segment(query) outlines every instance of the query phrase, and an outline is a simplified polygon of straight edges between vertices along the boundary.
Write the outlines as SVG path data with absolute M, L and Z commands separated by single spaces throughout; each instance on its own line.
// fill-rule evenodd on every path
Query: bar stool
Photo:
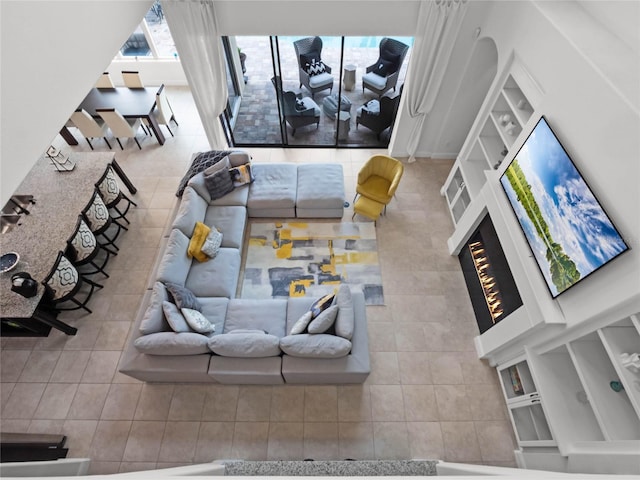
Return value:
M 132 205 L 137 206 L 120 188 L 117 180 L 116 175 L 111 163 L 109 163 L 102 176 L 95 185 L 106 206 L 110 211 L 114 209 L 117 215 L 110 214 L 115 222 L 122 218 L 129 224 L 130 223 L 126 216 L 127 213 Z M 123 200 L 127 202 L 123 212 L 117 207 Z
M 98 238 L 103 240 L 100 244 L 106 247 L 110 245 L 119 250 L 115 242 L 122 230 L 128 230 L 124 226 L 114 221 L 111 217 L 108 210 L 97 189 L 93 193 L 91 200 L 81 212 L 87 224 L 94 235 Z M 116 225 L 116 230 L 113 236 L 106 235 L 112 225 Z
M 111 255 L 117 255 L 117 253 L 99 244 L 96 239 L 95 236 L 81 215 L 80 215 L 77 222 L 75 232 L 67 241 L 67 249 L 65 254 L 77 268 L 89 265 L 93 266 L 94 270 L 88 271 L 82 268 L 81 273 L 84 276 L 101 273 L 107 278 L 110 276 L 103 270 Z M 100 264 L 96 263 L 98 255 L 103 251 L 106 256 Z
M 65 257 L 62 251 L 59 251 L 54 267 L 42 282 L 45 288 L 49 300 L 56 311 L 65 311 L 83 309 L 89 313 L 93 313 L 86 305 L 92 296 L 96 288 L 103 288 L 103 286 L 83 277 L 74 266 L 69 259 Z M 90 288 L 89 292 L 85 294 L 84 300 L 79 300 L 77 297 L 84 283 L 88 284 Z M 58 305 L 68 301 L 73 302 L 76 306 L 72 308 L 63 308 Z

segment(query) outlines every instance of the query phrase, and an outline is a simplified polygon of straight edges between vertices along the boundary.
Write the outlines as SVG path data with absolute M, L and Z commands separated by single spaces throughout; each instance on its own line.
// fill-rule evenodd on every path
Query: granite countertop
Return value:
M 0 316 L 6 317 L 28 318 L 32 316 L 44 292 L 44 288 L 40 283 L 50 271 L 60 250 L 65 251 L 67 239 L 73 234 L 78 216 L 88 203 L 95 187 L 95 183 L 100 179 L 108 163 L 114 159 L 114 153 L 72 153 L 70 158 L 76 162 L 75 170 L 59 173 L 47 157 L 40 158 L 13 194 L 32 195 L 36 203 L 28 207 L 29 215 L 23 214 L 19 224 L 11 231 L 0 235 L 0 249 L 1 253 L 16 252 L 20 255 L 20 261 L 12 271 L 0 274 Z M 27 271 L 39 283 L 37 296 L 26 298 L 11 291 L 11 277 L 15 272 Z
M 333 476 L 337 477 L 358 476 L 431 476 L 436 475 L 436 460 L 369 460 L 347 461 L 257 461 L 231 460 L 229 461 L 219 461 L 225 465 L 225 476 Z

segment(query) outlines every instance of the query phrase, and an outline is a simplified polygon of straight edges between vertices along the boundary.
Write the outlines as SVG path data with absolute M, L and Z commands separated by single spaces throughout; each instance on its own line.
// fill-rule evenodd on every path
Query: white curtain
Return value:
M 195 102 L 211 148 L 221 150 L 228 148 L 228 144 L 218 117 L 226 106 L 228 95 L 227 89 L 225 56 L 215 14 L 214 3 L 210 0 L 161 0 L 162 6 Z
M 406 84 L 404 90 L 405 100 L 409 115 L 414 119 L 413 129 L 408 141 L 407 150 L 410 156 L 408 162 L 415 162 L 415 154 L 419 144 L 425 121 L 434 104 L 448 64 L 458 31 L 467 7 L 467 0 L 422 0 L 421 2 L 413 50 L 408 68 Z

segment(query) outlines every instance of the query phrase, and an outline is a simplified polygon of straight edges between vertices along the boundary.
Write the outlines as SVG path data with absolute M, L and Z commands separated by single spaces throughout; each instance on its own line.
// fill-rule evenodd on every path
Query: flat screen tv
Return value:
M 562 293 L 627 250 L 628 246 L 598 201 L 545 119 L 541 117 L 501 177 L 500 181 L 553 298 Z

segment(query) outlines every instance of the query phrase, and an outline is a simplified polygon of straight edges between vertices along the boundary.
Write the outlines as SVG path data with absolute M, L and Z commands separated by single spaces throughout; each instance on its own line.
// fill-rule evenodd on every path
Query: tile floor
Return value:
M 495 370 L 476 357 L 472 338 L 478 333 L 457 260 L 447 255 L 446 242 L 453 226 L 439 191 L 452 162 L 424 159 L 408 164 L 396 198 L 376 226 L 386 305 L 367 307 L 372 373 L 364 385 L 334 386 L 247 386 L 145 384 L 118 373 L 118 362 L 134 318 L 168 217 L 176 199 L 174 191 L 194 152 L 209 148 L 188 88 L 167 89 L 180 124 L 163 147 L 147 136 L 140 152 L 132 141 L 114 155 L 140 191 L 133 197 L 139 206 L 130 213 L 132 227 L 120 240 L 121 253 L 108 264 L 109 277 L 91 302 L 94 315 L 65 314 L 64 319 L 78 328 L 78 335 L 69 337 L 54 330 L 48 338 L 1 338 L 1 431 L 63 433 L 68 436 L 69 457 L 90 457 L 92 474 L 143 470 L 229 458 L 259 459 L 443 459 L 449 461 L 514 466 L 514 439 Z M 348 200 L 353 198 L 355 175 L 374 150 L 292 149 L 255 149 L 249 149 L 256 162 L 340 162 L 344 167 Z M 89 150 L 84 139 L 74 150 Z M 98 151 L 106 149 L 103 142 L 96 142 Z M 351 220 L 351 209 L 346 210 L 344 220 Z M 55 142 L 69 149 L 58 136 Z

